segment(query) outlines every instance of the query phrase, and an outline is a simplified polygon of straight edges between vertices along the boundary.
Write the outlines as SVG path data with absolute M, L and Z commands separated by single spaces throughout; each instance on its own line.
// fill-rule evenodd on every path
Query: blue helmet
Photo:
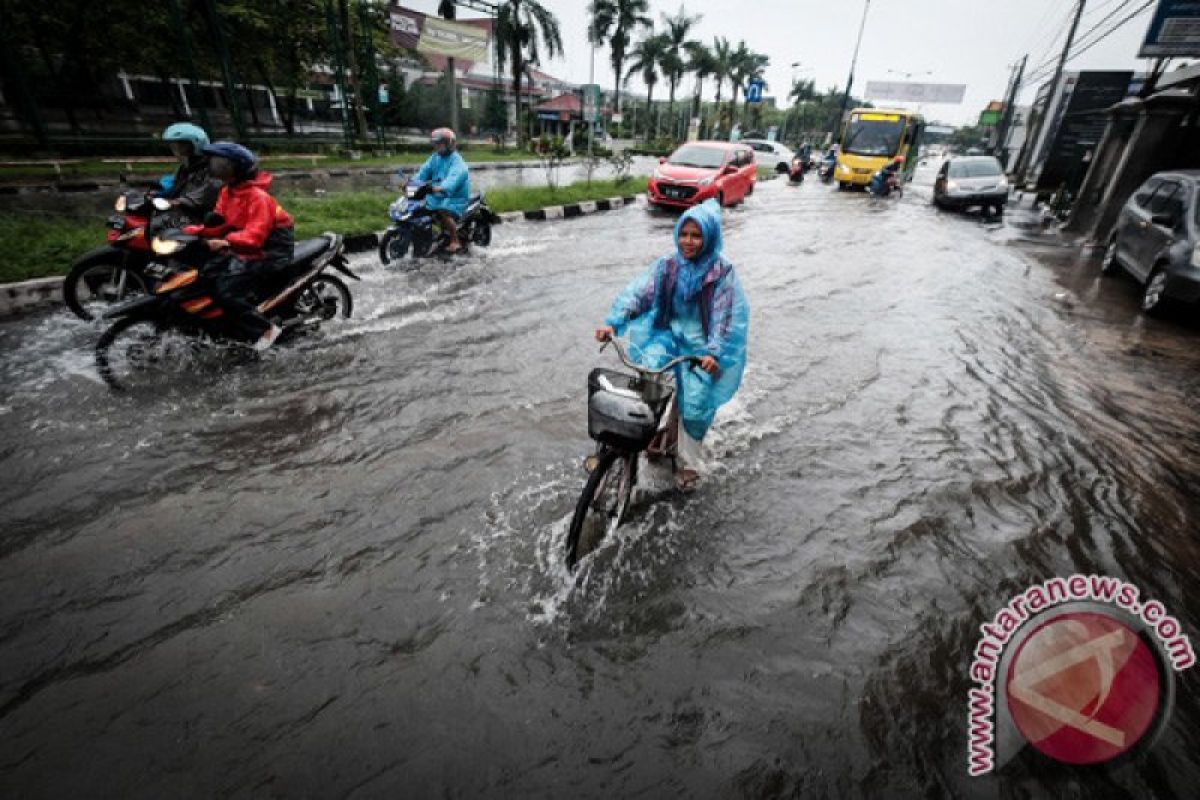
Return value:
M 176 123 L 167 127 L 164 131 L 162 137 L 164 141 L 171 142 L 176 141 L 187 142 L 192 145 L 194 154 L 200 154 L 209 144 L 208 134 L 201 128 L 191 123 Z
M 233 162 L 236 175 L 245 176 L 257 167 L 257 157 L 251 150 L 235 142 L 221 141 L 205 146 L 202 151 L 206 155 L 223 157 Z

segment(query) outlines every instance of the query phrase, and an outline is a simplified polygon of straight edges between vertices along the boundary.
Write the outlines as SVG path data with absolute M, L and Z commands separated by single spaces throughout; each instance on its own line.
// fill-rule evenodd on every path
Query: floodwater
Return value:
M 354 318 L 253 362 L 134 398 L 111 395 L 97 379 L 90 350 L 100 330 L 58 312 L 0 323 L 0 797 L 926 797 L 1187 796 L 1200 778 L 1200 704 L 1192 671 L 1182 674 L 1173 718 L 1149 755 L 1108 768 L 1066 769 L 1025 754 L 990 778 L 967 777 L 967 667 L 982 623 L 1029 583 L 1079 571 L 1123 576 L 1160 601 L 1194 634 L 1199 615 L 1200 333 L 1185 321 L 1144 320 L 1132 282 L 1099 278 L 1094 265 L 1058 251 L 1039 262 L 1018 228 L 933 211 L 919 189 L 896 203 L 774 180 L 726 217 L 726 243 L 752 304 L 750 362 L 743 386 L 706 441 L 712 464 L 700 491 L 685 497 L 651 481 L 627 525 L 571 578 L 562 565 L 563 541 L 588 454 L 585 378 L 592 365 L 615 363 L 589 339 L 618 289 L 668 247 L 672 218 L 637 207 L 556 223 L 502 225 L 485 254 L 387 271 L 363 255 Z

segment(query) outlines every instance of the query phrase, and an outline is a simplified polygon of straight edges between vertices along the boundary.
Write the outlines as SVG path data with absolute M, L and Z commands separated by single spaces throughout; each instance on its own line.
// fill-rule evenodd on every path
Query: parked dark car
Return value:
M 1200 254 L 1196 251 L 1200 242 L 1200 204 L 1196 198 L 1200 177 L 1200 169 L 1157 173 L 1150 178 L 1126 201 L 1108 241 L 1100 269 L 1106 275 L 1124 269 L 1143 284 L 1142 310 L 1150 314 L 1160 312 L 1171 299 L 1192 303 L 1200 299 Z
M 970 206 L 981 206 L 986 210 L 991 206 L 1001 212 L 1008 199 L 1009 185 L 1002 167 L 997 159 L 991 156 L 954 156 L 944 162 L 940 168 L 934 183 L 934 203 L 940 208 L 966 208 Z

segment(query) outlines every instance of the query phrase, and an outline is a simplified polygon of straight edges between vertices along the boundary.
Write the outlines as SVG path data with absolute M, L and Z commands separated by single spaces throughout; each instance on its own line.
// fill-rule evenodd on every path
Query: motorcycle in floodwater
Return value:
M 867 192 L 874 198 L 885 199 L 894 195 L 897 199 L 903 196 L 903 190 L 900 177 L 896 172 L 886 172 L 882 181 L 877 180 L 878 174 L 872 178 L 871 182 L 867 185 Z
M 822 183 L 828 184 L 832 183 L 836 166 L 836 160 L 823 160 L 818 168 L 818 176 Z
M 64 302 L 75 315 L 84 320 L 91 320 L 107 306 L 124 301 L 133 296 L 149 294 L 154 282 L 152 242 L 158 232 L 177 226 L 180 222 L 175 216 L 165 213 L 172 207 L 168 201 L 151 193 L 133 190 L 122 193 L 115 201 L 115 214 L 108 218 L 107 244 L 87 252 L 76 260 L 64 280 L 63 287 Z
M 414 257 L 424 257 L 443 251 L 450 238 L 443 231 L 436 212 L 428 207 L 427 199 L 433 188 L 431 182 L 414 180 L 407 181 L 403 195 L 389 206 L 389 214 L 393 223 L 380 240 L 379 257 L 382 264 L 386 265 L 404 258 L 410 250 Z M 492 226 L 500 222 L 500 218 L 487 206 L 484 193 L 479 192 L 471 195 L 466 208 L 458 224 L 458 239 L 465 252 L 472 243 L 485 248 L 491 243 Z
M 798 185 L 803 182 L 805 173 L 807 170 L 807 165 L 802 156 L 796 154 L 793 158 L 789 166 L 788 174 L 790 183 Z
M 154 290 L 110 309 L 102 316 L 115 322 L 101 335 L 95 350 L 98 373 L 115 391 L 124 391 L 148 382 L 156 386 L 191 371 L 221 343 L 251 344 L 235 327 L 232 317 L 216 302 L 215 280 L 221 272 L 209 273 L 203 265 L 212 257 L 202 238 L 172 229 L 153 239 L 153 253 L 170 260 Z M 330 268 L 354 280 L 360 280 L 348 267 L 341 235 L 328 233 L 296 244 L 290 264 L 265 280 L 262 290 L 250 299 L 259 301 L 258 311 L 283 329 L 280 343 L 336 317 L 349 318 L 353 299 L 344 281 L 325 271 Z

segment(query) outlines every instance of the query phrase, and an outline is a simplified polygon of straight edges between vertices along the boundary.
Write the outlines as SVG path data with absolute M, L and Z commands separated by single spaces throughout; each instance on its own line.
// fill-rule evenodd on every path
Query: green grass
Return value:
M 104 243 L 106 230 L 102 222 L 108 214 L 81 219 L 10 213 L 0 215 L 0 241 L 6 242 L 5 255 L 0 262 L 0 284 L 66 273 L 77 256 Z M 280 194 L 279 201 L 295 219 L 297 239 L 310 238 L 326 231 L 350 234 L 380 230 L 388 225 L 387 206 L 397 195 L 396 191 L 379 189 L 370 191 L 334 192 L 321 195 Z M 487 203 L 497 213 L 537 209 L 547 206 L 635 194 L 645 190 L 645 176 L 623 180 L 594 180 L 590 187 L 583 181 L 552 190 L 547 187 L 506 187 L 487 191 Z
M 262 161 L 266 171 L 358 168 L 415 165 L 423 163 L 428 156 L 423 153 L 399 153 L 393 156 L 371 156 L 356 160 L 338 156 L 328 156 L 314 161 L 310 158 L 281 156 L 277 158 L 268 156 Z M 73 180 L 105 178 L 118 179 L 124 174 L 146 177 L 157 177 L 174 171 L 175 162 L 149 163 L 133 163 L 131 173 L 120 163 L 105 163 L 98 158 L 84 160 L 78 164 L 66 164 L 62 166 L 64 180 Z M 53 166 L 0 166 L 0 183 L 13 183 L 58 179 L 58 174 Z M 470 163 L 528 160 L 536 161 L 536 156 L 530 153 L 513 150 L 498 153 L 486 147 L 464 151 L 464 158 Z

